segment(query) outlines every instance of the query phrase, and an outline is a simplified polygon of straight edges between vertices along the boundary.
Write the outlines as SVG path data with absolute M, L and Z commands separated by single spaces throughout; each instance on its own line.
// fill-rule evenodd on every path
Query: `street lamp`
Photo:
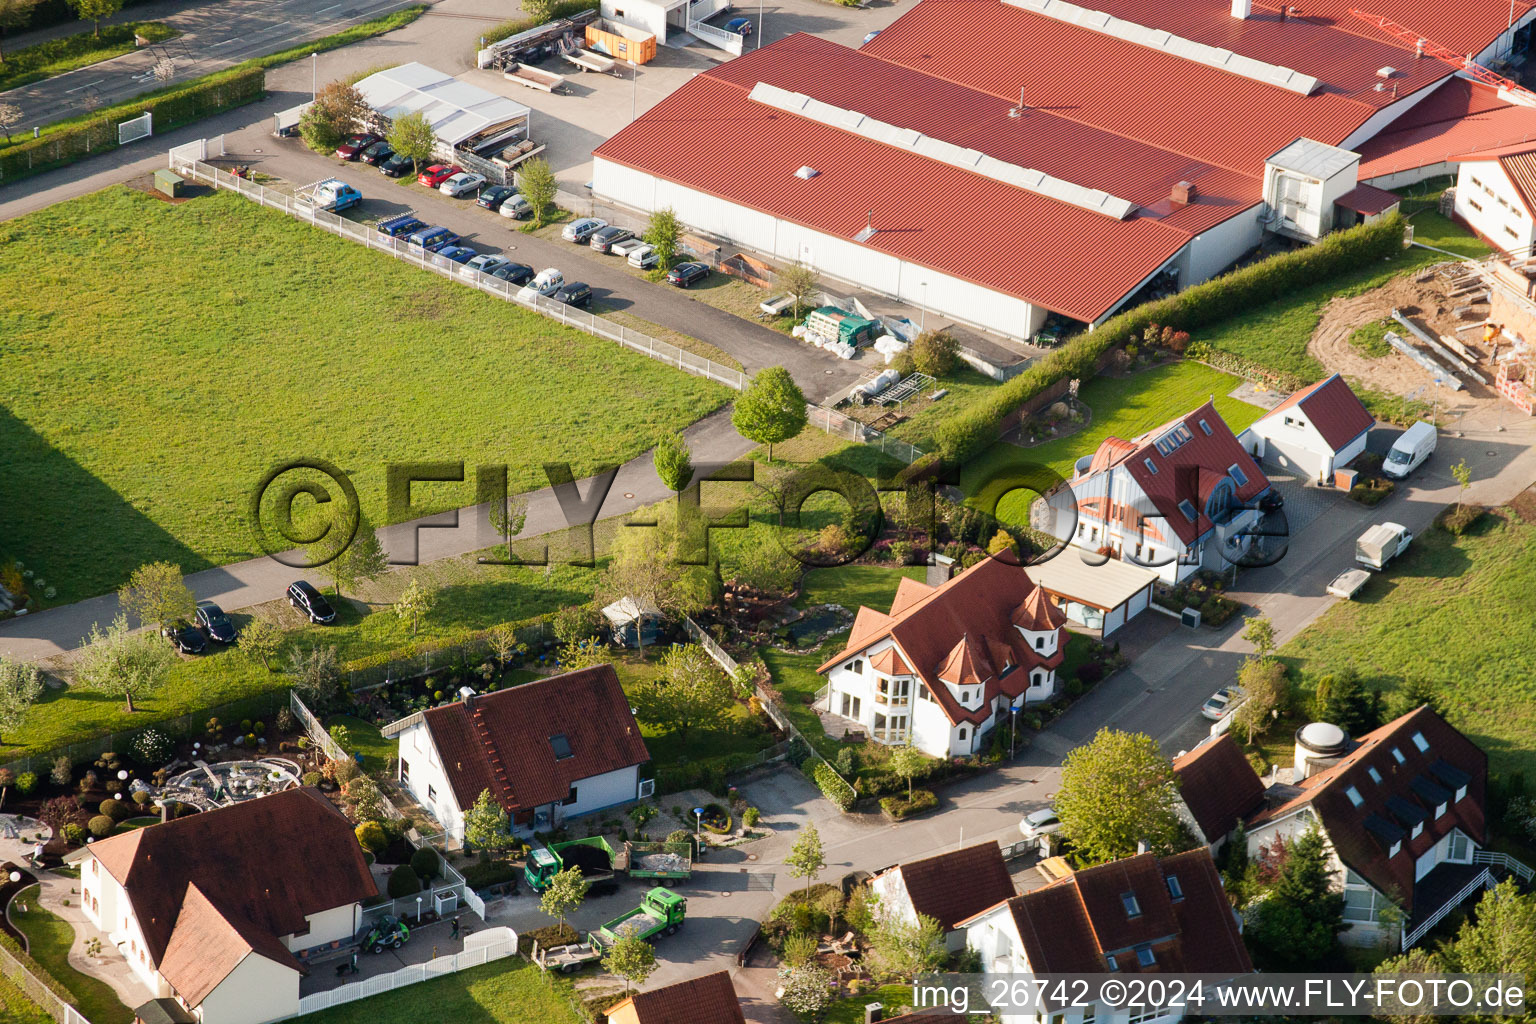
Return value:
M 696 817 L 696 840 L 700 838 L 701 830 L 701 822 L 704 811 L 704 807 L 696 807 L 692 810 Z
M 638 62 L 632 59 L 631 61 L 632 69 L 632 112 L 631 121 L 633 122 L 637 116 Z M 637 631 L 639 627 L 637 623 Z
M 318 52 L 312 52 L 312 103 L 317 97 L 317 77 L 318 73 L 317 68 Z
M 926 331 L 926 294 L 927 282 L 923 280 L 920 284 L 923 290 L 922 292 L 923 300 L 920 314 L 921 318 L 920 330 Z
M 415 900 L 417 908 L 417 922 L 419 926 L 421 922 L 422 910 L 421 903 L 422 905 L 422 897 L 417 896 Z
M 1010 701 L 1010 760 L 1014 755 L 1015 744 L 1016 736 L 1016 717 L 1017 707 Z

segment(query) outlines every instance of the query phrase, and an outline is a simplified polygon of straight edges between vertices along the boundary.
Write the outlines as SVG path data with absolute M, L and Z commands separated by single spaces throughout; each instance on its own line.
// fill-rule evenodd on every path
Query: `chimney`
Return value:
M 1170 197 L 1171 202 L 1180 205 L 1187 205 L 1195 200 L 1197 193 L 1197 188 L 1194 183 L 1187 181 L 1181 181 L 1172 186 Z
M 1139 855 L 1148 853 L 1148 843 L 1144 840 L 1138 840 L 1137 847 L 1137 854 Z
M 883 1018 L 883 1004 L 879 1002 L 872 1002 L 865 1005 L 865 1011 L 864 1020 L 865 1024 L 878 1024 Z
M 1245 20 L 1249 18 L 1252 12 L 1252 0 L 1232 0 L 1231 7 L 1231 16 L 1240 20 Z

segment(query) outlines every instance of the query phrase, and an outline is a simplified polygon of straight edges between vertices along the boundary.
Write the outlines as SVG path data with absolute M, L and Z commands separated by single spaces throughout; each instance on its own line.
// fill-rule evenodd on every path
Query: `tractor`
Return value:
M 367 932 L 362 944 L 364 951 L 377 954 L 388 948 L 398 949 L 408 940 L 410 931 L 404 921 L 392 916 L 385 916 Z

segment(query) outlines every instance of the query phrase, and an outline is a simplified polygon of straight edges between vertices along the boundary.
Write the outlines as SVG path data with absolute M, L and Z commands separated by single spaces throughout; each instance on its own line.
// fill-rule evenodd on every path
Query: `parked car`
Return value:
M 462 168 L 456 165 L 432 164 L 423 170 L 417 177 L 418 183 L 432 188 L 436 188 L 453 175 L 464 172 Z
M 723 27 L 725 31 L 740 35 L 746 37 L 752 35 L 752 25 L 749 19 L 744 17 L 739 17 L 728 20 Z
M 504 201 L 513 196 L 518 195 L 518 191 L 515 187 L 497 184 L 484 188 L 479 194 L 476 201 L 478 205 L 484 208 L 495 211 L 499 209 Z
M 874 40 L 879 35 L 881 30 L 877 29 L 866 34 L 860 45 L 865 45 Z
M 707 264 L 696 262 L 684 262 L 669 270 L 666 281 L 678 287 L 687 288 L 694 284 L 707 278 L 710 272 Z
M 164 628 L 162 632 L 179 652 L 189 654 L 199 654 L 206 650 L 207 640 L 203 633 L 188 621 L 181 619 Z
M 1203 718 L 1214 721 L 1219 721 L 1226 717 L 1240 702 L 1245 693 L 1240 687 L 1228 686 L 1216 692 L 1202 705 L 1200 712 Z
M 305 613 L 312 623 L 324 624 L 332 622 L 335 618 L 335 610 L 313 585 L 303 580 L 292 582 L 287 589 L 287 595 L 290 605 Z
M 517 298 L 523 301 L 530 301 L 536 296 L 549 296 L 561 288 L 565 282 L 562 272 L 555 268 L 547 268 L 542 271 L 519 291 Z
M 378 165 L 384 175 L 394 178 L 401 178 L 412 172 L 415 167 L 415 161 L 410 158 L 399 153 L 394 153 Z
M 474 277 L 472 271 L 478 271 L 489 275 L 501 266 L 510 262 L 503 256 L 491 254 L 482 254 L 474 257 L 465 263 L 461 272 L 466 276 Z
M 607 222 L 601 219 L 588 217 L 579 219 L 565 226 L 561 233 L 561 237 L 566 241 L 581 244 L 587 244 L 594 233 L 607 226 Z
M 1284 496 L 1278 490 L 1271 490 L 1258 498 L 1257 507 L 1261 512 L 1268 513 L 1279 511 L 1284 505 Z
M 586 308 L 590 306 L 592 298 L 592 292 L 589 286 L 583 282 L 569 282 L 553 293 L 553 298 L 557 301 L 578 308 Z
M 471 247 L 458 245 L 448 245 L 436 251 L 433 262 L 443 266 L 443 261 L 459 264 L 466 264 L 477 255 L 477 251 Z
M 626 258 L 627 263 L 633 267 L 641 269 L 650 269 L 656 267 L 659 262 L 659 255 L 653 245 L 645 244 L 631 251 Z
M 519 193 L 509 197 L 504 198 L 499 207 L 498 213 L 503 217 L 518 219 L 528 219 L 532 217 L 533 211 L 532 205 Z
M 356 161 L 366 149 L 383 140 L 379 136 L 372 133 L 358 133 L 350 136 L 337 148 L 336 155 L 345 161 Z
M 625 258 L 648 245 L 641 237 L 632 237 L 610 245 L 608 250 L 609 254 Z
M 229 644 L 235 641 L 237 632 L 233 624 L 218 604 L 211 601 L 199 601 L 196 607 L 196 621 L 201 630 L 211 639 L 222 644 Z
M 1437 444 L 1437 431 L 1433 424 L 1421 421 L 1412 425 L 1398 437 L 1389 450 L 1382 465 L 1383 474 L 1396 479 L 1404 479 L 1427 460 L 1435 451 Z
M 388 236 L 397 238 L 407 236 L 427 226 L 421 220 L 412 214 L 406 213 L 380 221 L 376 226 L 375 230 Z
M 491 276 L 513 285 L 522 286 L 534 278 L 534 271 L 531 266 L 509 261 L 490 272 Z
M 1028 813 L 1022 818 L 1019 825 L 1020 833 L 1025 840 L 1035 840 L 1044 835 L 1058 833 L 1061 828 L 1061 822 L 1055 811 L 1049 807 Z
M 592 234 L 589 243 L 593 250 L 603 253 L 612 253 L 614 245 L 630 240 L 634 237 L 634 233 L 628 229 L 610 225 L 600 229 Z
M 359 158 L 361 162 L 374 166 L 380 165 L 394 155 L 393 147 L 386 141 L 380 140 L 371 145 L 360 154 Z
M 485 184 L 486 180 L 484 176 L 477 173 L 461 171 L 445 179 L 438 187 L 439 191 L 445 194 L 456 198 L 475 193 Z
M 446 227 L 438 226 L 432 226 L 419 229 L 411 233 L 407 238 L 408 243 L 429 252 L 436 252 L 459 241 L 459 236 Z

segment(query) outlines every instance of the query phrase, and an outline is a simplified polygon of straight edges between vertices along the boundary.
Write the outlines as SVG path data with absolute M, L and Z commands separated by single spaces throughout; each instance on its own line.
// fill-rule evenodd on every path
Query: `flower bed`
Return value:
M 884 797 L 880 801 L 880 807 L 885 814 L 897 821 L 934 809 L 938 803 L 936 795 L 931 790 L 920 789 L 914 790 L 910 800 L 905 795 Z
M 1368 507 L 1374 507 L 1392 494 L 1395 489 L 1395 484 L 1388 480 L 1376 477 L 1362 479 L 1351 488 L 1349 494 L 1350 498 Z

